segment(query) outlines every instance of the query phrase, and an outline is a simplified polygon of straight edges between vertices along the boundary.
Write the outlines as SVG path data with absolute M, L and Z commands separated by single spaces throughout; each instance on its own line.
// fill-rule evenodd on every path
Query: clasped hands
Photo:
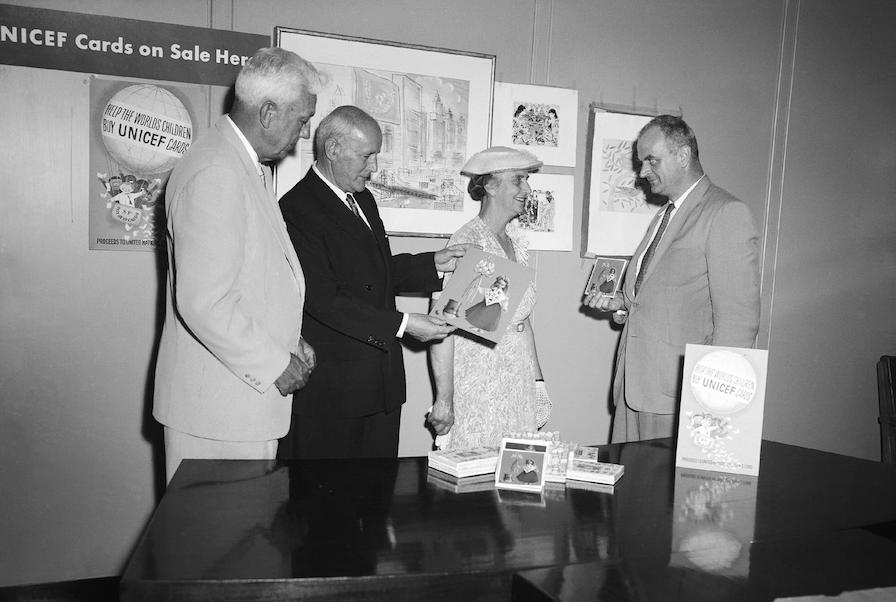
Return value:
M 290 361 L 283 373 L 274 383 L 283 396 L 288 395 L 304 387 L 316 365 L 316 355 L 312 346 L 305 341 L 304 339 L 300 338 L 298 347 L 296 353 L 290 353 Z

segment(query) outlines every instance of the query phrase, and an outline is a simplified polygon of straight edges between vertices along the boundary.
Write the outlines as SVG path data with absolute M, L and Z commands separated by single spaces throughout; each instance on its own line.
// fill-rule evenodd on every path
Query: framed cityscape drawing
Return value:
M 570 251 L 572 247 L 574 177 L 569 175 L 533 173 L 529 177 L 529 184 L 532 192 L 527 200 L 525 211 L 519 218 L 520 226 L 525 232 L 530 244 L 530 250 L 549 250 Z
M 620 113 L 593 108 L 592 117 L 593 126 L 591 150 L 592 155 L 588 201 L 588 219 L 587 252 L 601 255 L 632 256 L 659 206 L 649 203 L 635 169 L 633 153 L 638 133 L 652 116 Z
M 575 167 L 576 155 L 578 104 L 577 90 L 552 87 L 496 82 L 494 91 L 492 144 L 527 150 L 533 153 L 547 165 L 570 167 Z
M 318 96 L 316 113 L 311 122 L 312 133 L 324 117 L 337 106 L 349 104 L 362 108 L 377 120 L 383 132 L 382 147 L 378 157 L 378 170 L 367 185 L 377 200 L 378 207 L 388 233 L 395 235 L 448 237 L 476 214 L 479 206 L 466 195 L 467 179 L 458 173 L 468 157 L 489 146 L 495 56 L 286 28 L 275 27 L 275 44 L 295 52 L 315 65 L 323 76 L 323 87 Z M 278 166 L 276 183 L 278 198 L 301 179 L 313 161 L 313 140 L 300 140 L 295 152 Z

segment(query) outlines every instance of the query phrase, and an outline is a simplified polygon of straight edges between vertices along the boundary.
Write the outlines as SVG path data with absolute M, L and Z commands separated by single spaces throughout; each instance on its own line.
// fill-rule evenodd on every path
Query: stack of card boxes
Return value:
M 456 450 L 440 450 L 430 451 L 428 455 L 428 466 L 433 469 L 438 470 L 449 475 L 460 478 L 491 473 L 495 471 L 497 465 L 499 450 L 498 446 L 482 446 L 476 448 Z
M 427 475 L 427 482 L 434 485 L 439 488 L 458 494 L 494 490 L 494 476 L 490 473 L 459 478 L 436 469 L 430 468 Z
M 606 485 L 614 485 L 624 473 L 623 465 L 598 461 L 598 448 L 590 447 L 578 447 L 570 452 L 566 476 L 568 481 L 581 481 Z

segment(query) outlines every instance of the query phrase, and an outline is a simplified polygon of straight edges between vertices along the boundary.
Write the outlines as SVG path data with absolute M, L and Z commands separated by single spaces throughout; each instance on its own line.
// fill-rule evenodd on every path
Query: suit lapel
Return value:
M 310 179 L 314 193 L 320 198 L 320 204 L 330 223 L 342 230 L 346 235 L 367 245 L 375 242 L 370 229 L 364 222 L 353 214 L 344 203 L 318 175 L 310 168 L 307 175 Z M 367 201 L 365 193 L 354 194 L 356 200 L 370 223 L 375 228 L 372 210 Z
M 285 228 L 285 224 L 277 206 L 273 186 L 273 175 L 270 167 L 263 165 L 262 169 L 265 178 L 268 183 L 268 188 L 265 187 L 265 182 L 258 174 L 256 165 L 250 158 L 236 132 L 226 118 L 223 117 L 215 124 L 221 134 L 235 150 L 245 172 L 245 178 L 250 182 L 255 204 L 273 231 L 275 239 L 282 250 L 288 262 L 295 280 L 296 285 L 300 293 L 304 291 L 304 276 L 297 256 Z
M 709 178 L 705 176 L 686 198 L 683 204 L 676 211 L 672 219 L 669 223 L 648 265 L 641 283 L 641 290 L 660 265 L 665 254 L 678 237 L 686 224 L 702 203 L 708 191 L 710 185 Z M 640 258 L 646 250 L 652 238 L 645 236 L 638 248 L 635 257 Z M 652 233 L 658 220 L 661 219 L 662 211 L 659 211 L 647 231 Z M 633 295 L 634 280 L 632 280 L 632 293 Z

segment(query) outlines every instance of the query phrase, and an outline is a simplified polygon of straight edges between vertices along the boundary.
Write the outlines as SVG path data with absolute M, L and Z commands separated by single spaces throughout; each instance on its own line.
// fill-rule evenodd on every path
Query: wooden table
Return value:
M 666 439 L 601 447 L 602 460 L 625 464 L 625 474 L 611 494 L 558 486 L 540 495 L 485 491 L 456 494 L 428 481 L 426 458 L 354 461 L 185 461 L 177 472 L 127 566 L 121 584 L 122 600 L 281 600 L 294 598 L 332 600 L 677 600 L 771 600 L 778 596 L 829 593 L 896 583 L 896 467 L 772 442 L 764 441 L 759 479 L 675 469 L 673 441 Z

